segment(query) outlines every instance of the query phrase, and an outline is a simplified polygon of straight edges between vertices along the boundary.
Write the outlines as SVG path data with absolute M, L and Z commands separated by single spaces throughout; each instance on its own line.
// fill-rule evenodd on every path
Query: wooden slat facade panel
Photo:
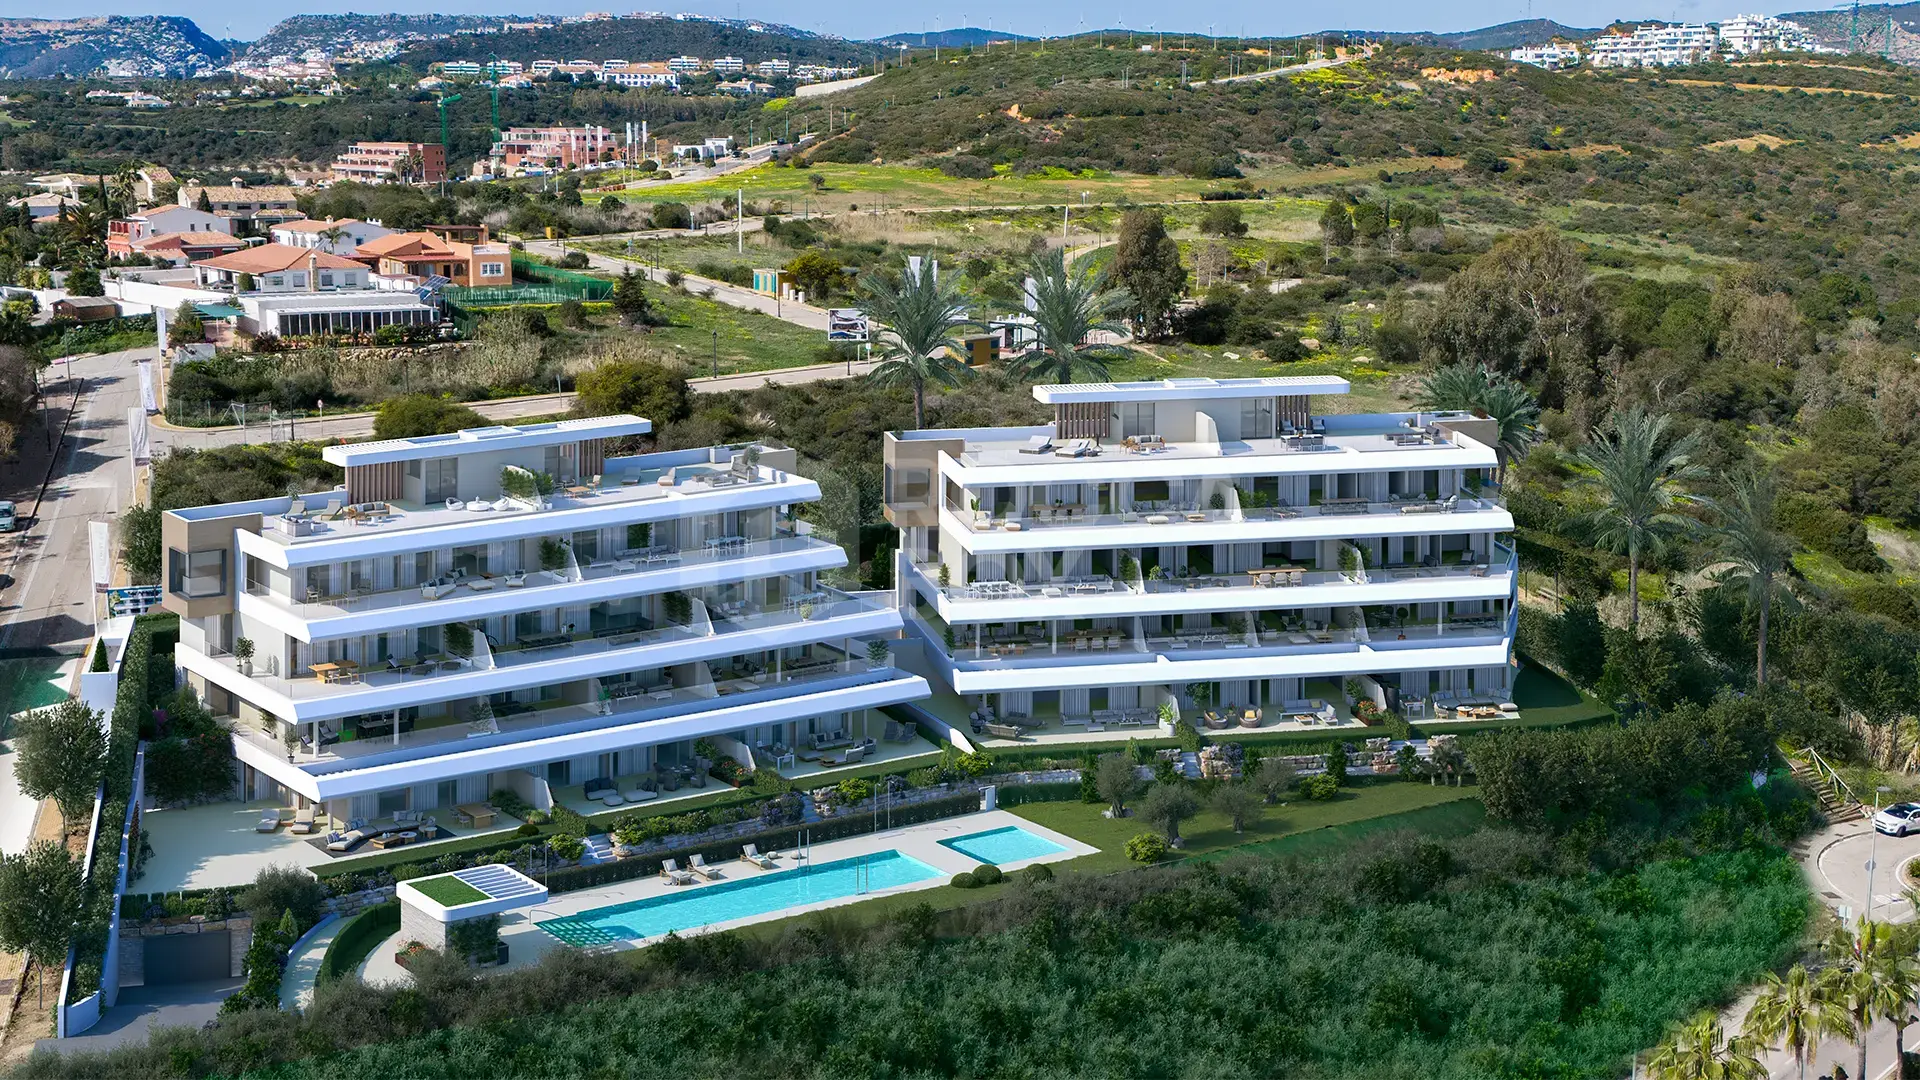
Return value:
M 1308 428 L 1311 424 L 1308 396 L 1283 396 L 1276 399 L 1275 413 L 1277 421 L 1291 423 L 1297 428 Z
M 1104 402 L 1064 402 L 1056 405 L 1056 437 L 1062 439 L 1085 438 L 1104 439 L 1110 436 L 1112 404 Z
M 604 439 L 582 440 L 578 445 L 579 460 L 577 468 L 580 476 L 584 478 L 603 473 L 606 455 Z
M 348 501 L 354 504 L 379 501 L 391 501 L 400 499 L 404 496 L 405 462 L 382 463 L 347 467 L 346 474 Z

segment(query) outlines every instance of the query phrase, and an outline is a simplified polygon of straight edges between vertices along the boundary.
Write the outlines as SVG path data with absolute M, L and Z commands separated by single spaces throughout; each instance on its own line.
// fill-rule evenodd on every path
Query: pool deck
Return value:
M 994 810 L 814 845 L 810 861 L 823 864 L 855 856 L 891 850 L 924 862 L 941 872 L 938 877 L 871 893 L 804 904 L 752 917 L 726 921 L 683 932 L 682 936 L 732 929 L 859 902 L 875 897 L 945 886 L 953 875 L 973 868 L 979 864 L 940 842 L 1013 825 L 1060 845 L 1063 851 L 1001 864 L 1001 870 L 1012 872 L 1034 863 L 1058 862 L 1096 853 L 1098 849 L 1005 811 Z M 484 969 L 489 973 L 531 966 L 552 949 L 571 948 L 536 926 L 535 921 L 574 915 L 599 908 L 662 896 L 695 893 L 708 883 L 672 887 L 655 876 L 557 895 L 535 909 L 507 913 L 502 918 L 501 939 L 508 944 L 510 960 L 506 967 Z M 377 947 L 359 971 L 363 980 L 375 985 L 405 985 L 412 977 L 393 960 L 400 942 L 398 933 Z M 720 865 L 721 882 L 786 873 L 797 864 L 794 851 L 784 850 L 774 856 L 781 869 L 761 870 L 740 860 Z M 642 947 L 645 942 L 624 942 L 594 950 L 615 951 Z

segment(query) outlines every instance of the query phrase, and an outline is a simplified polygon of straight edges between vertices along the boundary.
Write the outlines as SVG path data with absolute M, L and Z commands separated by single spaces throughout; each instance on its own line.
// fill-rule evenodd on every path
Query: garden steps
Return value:
M 1799 758 L 1792 758 L 1790 771 L 1794 778 L 1816 795 L 1823 811 L 1830 820 L 1847 820 L 1863 818 L 1867 813 L 1866 807 L 1857 801 L 1846 798 L 1835 785 L 1807 762 Z
M 580 865 L 590 865 L 616 861 L 610 842 L 610 837 L 606 834 L 595 834 L 585 838 L 585 849 L 580 860 Z

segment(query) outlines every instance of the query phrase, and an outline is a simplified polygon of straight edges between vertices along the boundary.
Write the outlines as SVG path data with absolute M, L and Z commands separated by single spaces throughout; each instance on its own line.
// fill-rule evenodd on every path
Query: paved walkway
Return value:
M 243 986 L 243 979 L 228 979 L 212 982 L 187 983 L 167 986 L 129 988 L 121 991 L 117 1003 L 105 1011 L 99 1023 L 85 1034 L 64 1040 L 45 1038 L 36 1042 L 36 1048 L 62 1052 L 104 1052 L 120 1046 L 144 1044 L 152 1030 L 161 1027 L 184 1027 L 197 1029 L 217 1018 L 220 1004 Z
M 325 923 L 309 938 L 304 946 L 290 957 L 283 975 L 280 992 L 281 1008 L 285 1010 L 304 1010 L 311 1005 L 322 961 L 327 950 L 337 935 L 350 920 L 330 916 L 331 921 Z
M 683 272 L 683 284 L 689 291 L 702 294 L 711 290 L 716 301 L 747 310 L 751 310 L 800 326 L 825 332 L 827 325 L 827 311 L 810 305 L 798 304 L 745 288 Z M 611 256 L 587 252 L 589 268 L 617 275 L 629 269 L 645 275 L 649 281 L 665 284 L 668 272 L 667 268 L 648 267 L 639 262 Z M 528 240 L 525 244 L 527 252 L 557 259 L 567 253 L 561 242 Z M 609 237 L 589 237 L 582 240 L 605 240 Z

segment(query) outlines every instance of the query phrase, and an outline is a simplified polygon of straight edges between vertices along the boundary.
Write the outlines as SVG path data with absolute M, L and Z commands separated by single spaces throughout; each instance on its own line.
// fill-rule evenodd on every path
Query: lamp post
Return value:
M 1862 925 L 1870 923 L 1874 902 L 1873 884 L 1877 861 L 1877 839 L 1879 832 L 1877 825 L 1872 828 L 1872 838 L 1870 842 L 1870 854 L 1865 866 L 1867 873 L 1867 894 Z M 1890 792 L 1891 788 L 1886 785 L 1878 785 L 1876 789 L 1874 808 L 1876 818 L 1880 807 L 1880 796 Z

